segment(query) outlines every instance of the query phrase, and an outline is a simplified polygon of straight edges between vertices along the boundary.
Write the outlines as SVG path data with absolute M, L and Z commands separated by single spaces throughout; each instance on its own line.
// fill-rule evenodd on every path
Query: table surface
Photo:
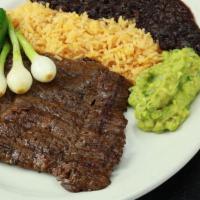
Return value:
M 169 180 L 158 188 L 145 196 L 137 200 L 200 200 L 200 150 L 198 153 L 191 162 L 186 165 L 182 170 Z

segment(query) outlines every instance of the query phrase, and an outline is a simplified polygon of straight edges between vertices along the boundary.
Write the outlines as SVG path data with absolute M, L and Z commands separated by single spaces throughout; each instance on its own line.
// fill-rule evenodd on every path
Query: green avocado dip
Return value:
M 189 113 L 189 109 L 190 105 L 200 90 L 200 58 L 191 48 L 185 48 L 181 50 L 175 50 L 168 52 L 163 52 L 163 59 L 162 63 L 160 63 L 146 70 L 140 74 L 136 80 L 136 85 L 130 89 L 131 93 L 129 99 L 129 104 L 135 109 L 135 113 L 138 123 L 138 127 L 145 131 L 150 131 L 160 133 L 166 131 L 175 131 L 184 121 L 188 117 Z

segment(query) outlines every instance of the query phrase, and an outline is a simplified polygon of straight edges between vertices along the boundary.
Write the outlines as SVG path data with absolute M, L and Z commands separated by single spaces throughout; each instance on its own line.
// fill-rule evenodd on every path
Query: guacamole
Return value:
M 191 48 L 185 48 L 181 50 L 175 50 L 168 52 L 163 52 L 163 59 L 162 63 L 158 64 L 153 67 L 146 70 L 140 74 L 136 80 L 136 85 L 130 89 L 131 93 L 129 99 L 129 104 L 134 107 L 136 117 L 138 122 L 138 126 L 145 131 L 151 131 L 160 133 L 166 131 L 175 131 L 184 121 L 188 117 L 189 113 L 189 108 L 191 103 L 194 99 L 200 90 L 200 58 Z

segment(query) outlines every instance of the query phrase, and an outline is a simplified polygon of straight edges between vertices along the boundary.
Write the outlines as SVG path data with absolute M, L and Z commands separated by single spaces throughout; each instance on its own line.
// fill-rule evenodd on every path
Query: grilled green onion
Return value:
M 32 79 L 31 73 L 24 67 L 22 60 L 19 43 L 13 26 L 11 21 L 8 17 L 9 29 L 9 33 L 10 39 L 12 43 L 13 49 L 13 62 L 12 67 L 7 76 L 7 83 L 10 90 L 17 94 L 23 94 L 25 93 L 31 88 L 33 80 Z
M 3 47 L 2 51 L 0 55 L 0 97 L 2 97 L 6 92 L 7 87 L 7 83 L 6 78 L 4 72 L 4 67 L 7 56 L 11 48 L 9 43 L 7 42 L 6 42 Z
M 57 71 L 56 67 L 53 61 L 49 58 L 48 57 L 39 55 L 33 48 L 31 45 L 24 37 L 20 32 L 17 32 L 17 36 L 20 43 L 25 53 L 32 63 L 31 68 L 31 72 L 34 78 L 40 82 L 45 82 L 43 83 L 50 82 L 55 78 Z

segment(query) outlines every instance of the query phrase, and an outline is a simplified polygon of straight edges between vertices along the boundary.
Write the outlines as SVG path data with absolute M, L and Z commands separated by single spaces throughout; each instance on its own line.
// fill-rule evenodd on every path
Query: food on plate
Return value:
M 6 59 L 11 48 L 9 43 L 7 42 L 6 42 L 3 47 L 2 51 L 0 55 L 0 97 L 2 97 L 6 92 L 7 86 L 7 82 L 4 71 L 4 67 Z
M 119 75 L 110 71 L 97 62 L 86 59 L 73 61 L 64 59 L 61 61 L 55 60 L 55 63 L 58 68 L 58 73 L 55 79 L 51 83 L 45 84 L 35 81 L 33 82 L 33 86 L 29 92 L 23 95 L 16 95 L 9 91 L 0 100 L 0 161 L 6 163 L 41 172 L 46 172 L 55 176 L 67 190 L 75 192 L 96 190 L 104 188 L 110 184 L 110 177 L 114 168 L 119 162 L 121 158 L 125 141 L 125 129 L 127 122 L 123 114 L 127 107 L 128 89 L 130 86 L 129 82 Z M 9 69 L 12 65 L 12 60 L 10 56 L 6 68 Z M 31 65 L 27 59 L 23 59 L 26 67 Z
M 117 23 L 112 19 L 107 19 L 95 20 L 88 18 L 87 14 L 79 15 L 75 13 L 67 13 L 50 9 L 38 3 L 28 2 L 9 12 L 12 19 L 15 25 L 39 53 L 49 53 L 66 58 L 75 59 L 83 57 L 87 57 L 99 61 L 113 71 L 119 73 L 128 79 L 133 82 L 138 73 L 147 68 L 161 61 L 161 56 L 158 44 L 154 42 L 150 34 L 144 32 L 144 30 L 136 28 L 133 20 L 125 20 L 120 17 Z
M 0 9 L 0 51 L 3 46 L 5 42 L 6 35 L 8 30 L 8 24 L 5 10 L 1 8 Z
M 0 93 L 1 98 L 5 93 L 8 85 L 9 89 L 13 92 L 17 94 L 23 94 L 29 91 L 31 87 L 33 82 L 32 75 L 38 81 L 45 83 L 51 82 L 55 78 L 57 70 L 55 63 L 51 59 L 46 56 L 39 55 L 33 48 L 30 44 L 19 31 L 16 32 L 14 28 L 11 20 L 4 10 L 0 8 L 0 28 L 3 28 L 0 32 L 0 48 L 5 42 L 5 45 L 1 54 L 0 61 L 0 76 L 1 80 Z M 4 73 L 4 65 L 8 54 L 10 50 L 10 45 L 6 40 L 7 32 L 9 36 L 13 47 L 13 63 L 11 68 L 5 79 Z M 20 43 L 25 53 L 32 63 L 31 66 L 31 74 L 24 66 L 21 54 L 20 47 Z
M 136 84 L 131 90 L 131 94 L 129 98 L 129 104 L 134 107 L 136 117 L 138 122 L 138 126 L 142 129 L 146 131 L 160 132 L 167 131 L 175 131 L 184 121 L 188 117 L 190 104 L 191 104 L 200 90 L 200 58 L 191 48 L 185 48 L 181 50 L 175 50 L 163 53 L 163 62 L 154 66 L 154 67 L 148 69 L 141 73 L 136 80 Z
M 161 49 L 165 50 L 178 48 L 189 47 L 194 48 L 200 55 L 200 30 L 195 21 L 192 13 L 188 7 L 180 0 L 105 0 L 94 1 L 90 0 L 64 0 L 66 1 L 60 0 L 32 0 L 38 2 L 49 3 L 51 8 L 58 9 L 62 9 L 65 11 L 70 12 L 75 11 L 79 13 L 87 12 L 90 17 L 95 19 L 104 17 L 107 18 L 111 18 L 113 17 L 117 20 L 121 16 L 127 19 L 136 18 L 136 24 L 138 28 L 144 28 L 148 32 L 150 32 L 155 40 L 156 42 L 158 39 Z
M 67 190 L 74 192 L 99 190 L 109 185 L 111 173 L 120 161 L 125 143 L 125 130 L 127 122 L 123 114 L 126 110 L 128 96 L 130 105 L 134 107 L 138 125 L 142 130 L 155 132 L 174 131 L 188 118 L 190 105 L 200 90 L 200 58 L 195 52 L 200 52 L 200 32 L 191 12 L 181 1 L 165 0 L 97 1 L 49 1 L 52 8 L 63 8 L 64 11 L 53 10 L 46 5 L 28 2 L 8 12 L 8 21 L 4 10 L 0 8 L 0 48 L 4 47 L 0 55 L 0 80 L 4 83 L 0 87 L 0 96 L 4 95 L 0 100 L 0 161 L 6 163 L 41 172 L 46 172 L 56 177 Z M 10 45 L 5 39 L 8 30 L 13 49 L 13 60 L 11 55 L 5 65 L 6 58 L 10 50 Z M 170 49 L 186 47 L 190 48 L 177 49 L 162 53 L 161 49 Z M 84 11 L 88 11 L 89 17 L 102 19 L 97 20 L 89 18 Z M 20 44 L 25 54 L 21 56 Z M 10 90 L 6 91 L 7 83 Z M 78 13 L 65 11 L 77 11 Z M 32 74 L 36 81 L 32 80 Z
M 10 19 L 8 17 L 9 29 L 9 34 L 10 38 L 13 48 L 13 63 L 11 68 L 8 74 L 7 75 L 7 82 L 9 89 L 13 92 L 17 94 L 23 94 L 27 92 L 31 88 L 33 80 L 32 79 L 31 73 L 26 69 L 23 63 L 19 44 L 14 28 Z
M 49 57 L 40 55 L 38 54 L 24 37 L 19 31 L 16 33 L 20 43 L 25 52 L 26 55 L 30 60 L 32 62 L 31 67 L 31 72 L 34 78 L 38 81 L 45 83 L 51 82 L 55 77 L 57 72 L 56 66 L 55 64 Z

